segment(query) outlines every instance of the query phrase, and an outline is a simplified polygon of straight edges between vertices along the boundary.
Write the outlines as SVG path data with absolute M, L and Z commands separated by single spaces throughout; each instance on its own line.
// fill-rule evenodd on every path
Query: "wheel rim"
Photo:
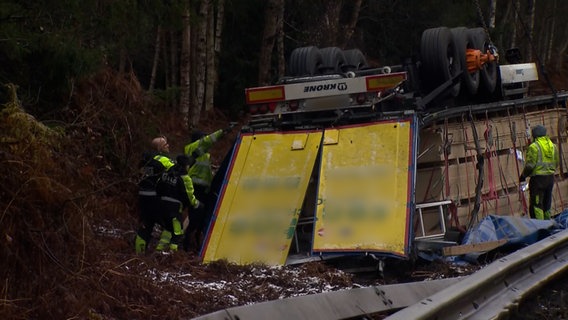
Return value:
M 497 61 L 485 63 L 479 72 L 480 76 L 480 89 L 487 93 L 492 93 L 495 91 L 497 80 Z M 473 35 L 475 43 L 475 48 L 479 50 L 483 53 L 487 52 L 490 44 L 488 36 L 483 28 L 473 28 L 468 31 Z
M 467 28 L 463 27 L 452 28 L 451 30 L 454 40 L 458 54 L 463 71 L 461 79 L 462 79 L 462 93 L 466 93 L 470 95 L 474 95 L 477 93 L 479 85 L 479 71 L 477 70 L 469 73 L 467 66 L 467 49 L 475 49 L 474 36 L 470 33 L 469 33 Z

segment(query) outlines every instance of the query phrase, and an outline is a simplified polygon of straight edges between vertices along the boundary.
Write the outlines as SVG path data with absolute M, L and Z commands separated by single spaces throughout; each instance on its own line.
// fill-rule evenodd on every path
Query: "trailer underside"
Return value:
M 525 216 L 528 194 L 519 190 L 518 177 L 523 165 L 523 153 L 528 145 L 526 129 L 537 124 L 544 124 L 549 130 L 551 138 L 563 150 L 561 170 L 557 175 L 552 211 L 559 213 L 567 207 L 568 189 L 565 171 L 567 154 L 565 93 L 554 96 L 530 97 L 487 104 L 440 109 L 434 112 L 418 113 L 403 111 L 381 112 L 379 108 L 361 109 L 356 112 L 338 113 L 302 118 L 298 116 L 258 119 L 243 130 L 226 166 L 217 204 L 202 253 L 205 262 L 224 259 L 240 264 L 259 262 L 278 265 L 341 255 L 370 255 L 377 257 L 411 258 L 417 246 L 429 248 L 428 243 L 444 246 L 456 244 L 455 239 L 448 240 L 448 232 L 463 231 L 470 225 L 489 215 Z M 478 209 L 474 210 L 479 193 Z

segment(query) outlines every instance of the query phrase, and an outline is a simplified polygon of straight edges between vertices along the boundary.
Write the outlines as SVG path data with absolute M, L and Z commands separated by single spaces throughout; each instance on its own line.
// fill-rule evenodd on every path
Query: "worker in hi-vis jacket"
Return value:
M 183 240 L 182 214 L 185 209 L 191 208 L 196 209 L 202 206 L 202 203 L 195 197 L 193 184 L 191 179 L 188 174 L 188 169 L 195 161 L 193 158 L 181 155 L 176 158 L 176 164 L 170 169 L 162 174 L 157 184 L 156 189 L 157 193 L 160 198 L 160 203 L 163 216 L 162 220 L 164 229 L 169 232 L 170 238 L 167 234 L 163 233 L 155 250 L 160 251 L 168 249 L 172 251 L 177 251 Z M 191 217 L 192 212 L 190 210 L 187 214 Z
M 198 208 L 190 218 L 185 237 L 184 244 L 184 249 L 188 251 L 197 251 L 201 248 L 205 232 L 209 222 L 216 199 L 211 191 L 211 186 L 214 174 L 212 169 L 211 160 L 211 156 L 209 152 L 213 145 L 233 129 L 233 125 L 226 128 L 218 130 L 208 135 L 202 132 L 197 130 L 192 133 L 191 140 L 184 148 L 184 154 L 195 158 L 195 163 L 189 170 L 189 174 L 193 182 L 196 196 L 203 202 L 204 206 Z
M 156 184 L 161 174 L 174 166 L 174 162 L 168 157 L 169 149 L 169 144 L 165 136 L 160 136 L 153 139 L 151 143 L 152 151 L 144 153 L 140 165 L 142 169 L 142 177 L 138 184 L 139 188 L 138 193 L 138 201 L 140 225 L 135 237 L 135 251 L 140 254 L 145 252 L 153 231 L 154 225 L 158 224 L 161 225 L 161 219 L 159 199 L 156 192 Z
M 529 177 L 529 183 L 530 205 L 529 209 L 530 217 L 534 219 L 550 219 L 551 215 L 552 193 L 556 171 L 559 165 L 559 155 L 557 146 L 551 140 L 547 135 L 546 128 L 541 125 L 537 125 L 532 130 L 532 134 L 533 142 L 529 145 L 526 153 L 524 169 L 520 177 L 520 182 L 525 182 L 526 178 Z

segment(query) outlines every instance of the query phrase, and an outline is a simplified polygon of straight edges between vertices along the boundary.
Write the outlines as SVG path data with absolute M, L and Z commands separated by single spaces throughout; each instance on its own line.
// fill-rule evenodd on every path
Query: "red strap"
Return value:
M 450 197 L 451 193 L 450 194 L 449 172 L 448 150 L 450 144 L 448 136 L 448 122 L 447 118 L 445 118 L 444 125 L 444 131 L 443 152 L 444 156 L 445 174 L 445 196 L 447 200 Z

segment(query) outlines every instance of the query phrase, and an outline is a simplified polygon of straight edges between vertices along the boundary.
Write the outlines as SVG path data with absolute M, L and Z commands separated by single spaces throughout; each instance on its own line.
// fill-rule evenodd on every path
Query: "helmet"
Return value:
M 545 127 L 541 125 L 536 125 L 532 130 L 532 135 L 533 139 L 535 139 L 539 137 L 546 136 L 547 132 Z
M 166 138 L 167 137 L 161 136 L 154 138 L 151 143 L 152 147 L 159 152 L 169 152 L 169 145 Z
M 191 140 L 192 142 L 196 141 L 200 139 L 206 135 L 204 132 L 197 130 L 196 130 L 192 132 L 191 136 Z

